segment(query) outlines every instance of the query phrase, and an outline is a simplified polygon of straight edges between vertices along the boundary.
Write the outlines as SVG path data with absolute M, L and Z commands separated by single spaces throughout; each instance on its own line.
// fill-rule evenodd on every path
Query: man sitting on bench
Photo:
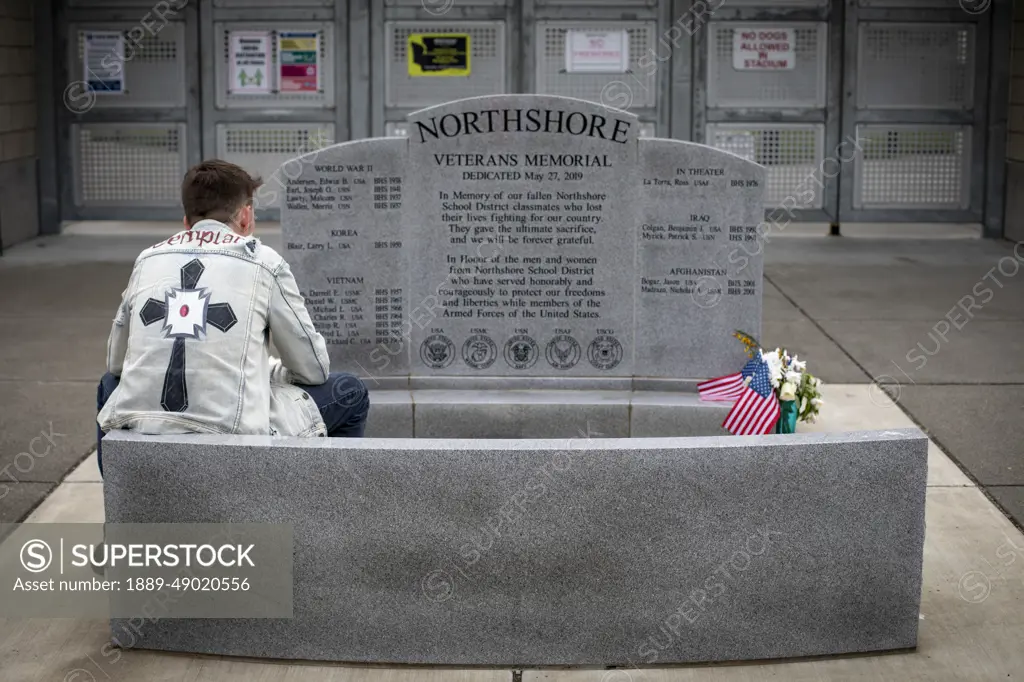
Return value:
M 239 166 L 212 159 L 189 170 L 181 186 L 186 229 L 140 253 L 113 323 L 107 350 L 107 370 L 98 388 L 98 441 L 111 429 L 131 429 L 144 434 L 263 434 L 297 436 L 362 437 L 369 406 L 366 388 L 355 375 L 330 372 L 326 342 L 314 328 L 289 266 L 280 255 L 253 236 L 255 224 L 253 196 L 260 183 Z M 271 339 L 281 360 L 270 357 Z

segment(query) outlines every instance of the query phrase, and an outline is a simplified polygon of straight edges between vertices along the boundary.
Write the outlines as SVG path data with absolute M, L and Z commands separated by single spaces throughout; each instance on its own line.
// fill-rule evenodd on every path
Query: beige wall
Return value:
M 38 209 L 36 167 L 36 131 L 37 121 L 33 10 L 33 0 L 0 0 L 0 233 L 4 247 L 38 234 Z

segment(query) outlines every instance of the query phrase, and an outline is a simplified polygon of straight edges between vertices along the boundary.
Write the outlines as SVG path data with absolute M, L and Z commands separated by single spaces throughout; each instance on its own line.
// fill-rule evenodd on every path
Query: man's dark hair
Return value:
M 203 219 L 211 219 L 226 223 L 232 220 L 244 206 L 252 203 L 254 193 L 262 183 L 258 177 L 253 177 L 241 167 L 221 160 L 213 159 L 204 161 L 190 169 L 186 174 L 182 184 L 182 202 L 186 218 L 190 227 Z

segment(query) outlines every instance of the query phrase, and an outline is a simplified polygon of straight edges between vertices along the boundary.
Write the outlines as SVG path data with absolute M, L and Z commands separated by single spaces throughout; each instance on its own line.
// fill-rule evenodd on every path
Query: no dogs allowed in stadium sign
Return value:
M 469 76 L 471 67 L 470 62 L 470 36 L 466 34 L 417 34 L 409 34 L 407 49 L 408 57 L 408 72 L 410 76 Z
M 783 28 L 767 27 L 733 28 L 733 69 L 738 70 L 770 71 L 794 69 L 796 60 L 795 41 L 795 29 L 791 27 Z

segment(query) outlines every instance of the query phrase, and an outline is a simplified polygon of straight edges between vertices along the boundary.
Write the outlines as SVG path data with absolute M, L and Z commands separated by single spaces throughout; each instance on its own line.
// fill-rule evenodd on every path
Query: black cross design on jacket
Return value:
M 171 288 L 166 292 L 164 302 L 150 297 L 139 312 L 143 325 L 147 326 L 160 320 L 164 321 L 164 337 L 174 339 L 169 363 L 165 375 L 160 406 L 166 411 L 183 412 L 189 407 L 185 373 L 185 339 L 192 338 L 198 340 L 206 333 L 206 323 L 225 333 L 238 322 L 234 312 L 229 303 L 209 303 L 210 295 L 205 288 L 196 288 L 205 268 L 197 258 L 181 267 L 181 288 Z

